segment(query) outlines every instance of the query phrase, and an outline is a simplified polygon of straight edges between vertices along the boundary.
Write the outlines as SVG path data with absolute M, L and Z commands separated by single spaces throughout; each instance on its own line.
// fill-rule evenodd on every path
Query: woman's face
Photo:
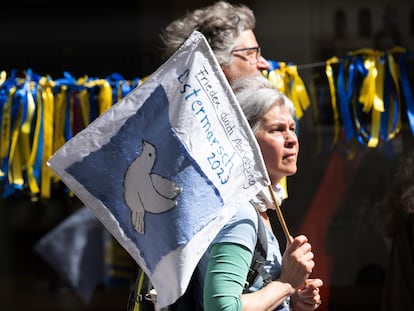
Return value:
M 261 149 L 265 164 L 272 184 L 276 184 L 285 176 L 289 176 L 295 174 L 297 170 L 297 159 L 299 148 L 298 140 L 295 132 L 296 124 L 292 116 L 286 108 L 278 106 L 273 106 L 264 116 L 261 121 L 255 136 Z
M 222 65 L 222 69 L 230 84 L 234 81 L 243 77 L 255 75 L 262 75 L 263 71 L 268 69 L 269 65 L 265 58 L 261 56 L 260 48 L 258 44 L 255 36 L 252 30 L 246 30 L 237 38 L 236 45 L 232 53 L 232 60 L 230 64 Z

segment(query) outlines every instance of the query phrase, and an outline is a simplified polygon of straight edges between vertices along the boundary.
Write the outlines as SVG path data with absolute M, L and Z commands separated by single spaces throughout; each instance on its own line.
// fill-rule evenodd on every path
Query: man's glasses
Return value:
M 231 53 L 240 53 L 238 54 L 233 54 L 247 61 L 252 65 L 255 65 L 260 59 L 261 55 L 261 51 L 260 47 L 256 46 L 258 47 L 251 47 L 236 49 L 232 50 Z

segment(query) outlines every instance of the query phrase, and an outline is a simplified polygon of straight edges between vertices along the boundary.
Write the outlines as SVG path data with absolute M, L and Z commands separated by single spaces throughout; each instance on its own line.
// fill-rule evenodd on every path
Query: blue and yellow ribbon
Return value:
M 77 133 L 144 81 L 144 79 L 125 80 L 120 74 L 113 74 L 103 79 L 90 78 L 86 76 L 76 79 L 66 71 L 61 79 L 54 80 L 37 75 L 29 69 L 22 78 L 14 71 L 7 75 L 5 71 L 0 71 L 0 181 L 5 183 L 3 196 L 7 196 L 18 190 L 27 189 L 31 195 L 46 198 L 50 197 L 52 183 L 57 182 L 59 178 L 45 165 L 48 158 Z M 401 128 L 401 120 L 402 108 L 405 104 L 409 125 L 414 136 L 414 102 L 406 61 L 412 54 L 404 49 L 398 47 L 386 52 L 363 49 L 349 52 L 342 61 L 334 57 L 324 62 L 334 123 L 334 145 L 340 141 L 341 125 L 344 131 L 347 144 L 354 147 L 358 144 L 371 148 L 378 147 L 381 141 L 387 142 L 396 137 Z M 283 62 L 269 61 L 270 67 L 264 74 L 277 88 L 292 100 L 297 112 L 297 120 L 301 119 L 311 104 L 303 81 L 298 72 L 298 66 Z M 333 70 L 333 63 L 338 63 L 337 72 Z M 312 105 L 314 110 L 327 106 Z M 313 102 L 318 97 L 313 93 Z M 320 115 L 315 111 L 315 116 Z

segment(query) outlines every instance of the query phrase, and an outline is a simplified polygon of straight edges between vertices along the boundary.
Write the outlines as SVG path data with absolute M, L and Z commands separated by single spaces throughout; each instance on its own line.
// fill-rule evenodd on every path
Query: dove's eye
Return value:
M 147 154 L 150 156 L 148 157 L 152 157 L 152 153 Z

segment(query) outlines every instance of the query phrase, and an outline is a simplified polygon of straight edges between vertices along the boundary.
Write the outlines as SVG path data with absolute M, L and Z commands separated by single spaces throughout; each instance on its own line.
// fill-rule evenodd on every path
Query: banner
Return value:
M 52 169 L 97 217 L 149 276 L 158 294 L 157 305 L 161 308 L 171 304 L 185 292 L 193 271 L 202 255 L 218 232 L 239 208 L 270 183 L 258 145 L 230 87 L 205 38 L 199 32 L 194 32 L 175 54 L 142 84 L 113 106 L 70 140 L 53 155 L 48 164 Z
M 105 271 L 104 254 L 104 243 L 105 231 L 102 225 L 96 218 L 92 210 L 86 207 L 82 207 L 49 232 L 38 241 L 34 247 L 35 252 L 46 261 L 49 265 L 55 269 L 62 278 L 70 284 L 70 285 L 85 303 L 89 303 L 98 284 L 101 284 L 104 280 Z

